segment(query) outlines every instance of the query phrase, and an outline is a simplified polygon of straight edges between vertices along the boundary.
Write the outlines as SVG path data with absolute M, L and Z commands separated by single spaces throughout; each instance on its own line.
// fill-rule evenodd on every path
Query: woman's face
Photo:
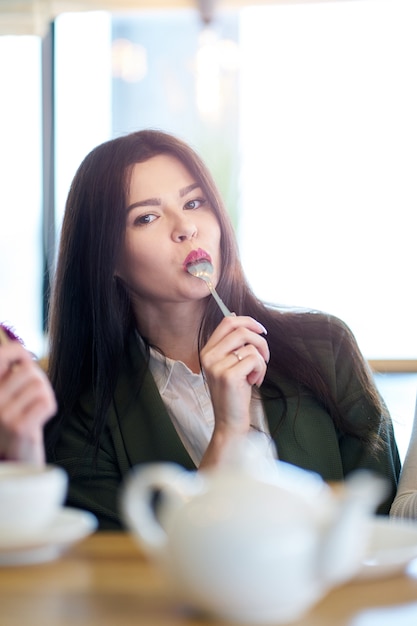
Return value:
M 192 251 L 203 250 L 211 259 L 214 268 L 213 283 L 217 284 L 220 268 L 220 227 L 216 216 L 198 183 L 179 160 L 173 156 L 162 154 L 133 166 L 127 201 L 125 243 L 116 273 L 127 286 L 134 300 L 159 307 L 163 304 L 196 301 L 208 295 L 207 285 L 202 280 L 192 276 L 185 270 L 184 263 Z

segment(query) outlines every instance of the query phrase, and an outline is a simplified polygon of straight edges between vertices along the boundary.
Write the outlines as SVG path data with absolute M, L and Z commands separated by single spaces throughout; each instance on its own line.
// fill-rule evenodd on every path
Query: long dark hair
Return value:
M 276 373 L 295 382 L 299 387 L 314 394 L 328 411 L 339 429 L 362 439 L 372 446 L 378 444 L 374 437 L 383 409 L 366 364 L 348 330 L 336 325 L 334 332 L 339 332 L 351 353 L 353 366 L 373 409 L 366 432 L 350 424 L 338 406 L 325 375 L 297 346 L 297 341 L 308 329 L 305 316 L 266 306 L 254 295 L 243 274 L 233 228 L 211 174 L 196 152 L 187 144 L 173 136 L 156 130 L 143 130 L 105 142 L 90 152 L 77 171 L 69 191 L 62 228 L 57 266 L 50 306 L 49 331 L 49 375 L 57 397 L 61 422 L 73 411 L 83 390 L 92 389 L 95 399 L 95 424 L 91 439 L 98 445 L 115 388 L 119 369 L 134 322 L 130 300 L 122 283 L 113 277 L 124 239 L 126 201 L 133 165 L 161 154 L 169 154 L 179 159 L 200 185 L 220 223 L 222 271 L 217 290 L 227 299 L 228 306 L 237 314 L 251 315 L 268 329 L 271 358 L 263 387 L 265 394 L 280 394 L 273 382 Z M 220 321 L 221 315 L 212 299 L 208 299 L 200 331 L 199 341 L 202 346 Z

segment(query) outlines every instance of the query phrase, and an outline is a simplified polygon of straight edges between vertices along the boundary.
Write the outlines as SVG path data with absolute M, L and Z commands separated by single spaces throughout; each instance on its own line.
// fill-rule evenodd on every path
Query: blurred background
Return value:
M 243 264 L 252 287 L 262 299 L 279 304 L 319 308 L 343 318 L 353 330 L 393 416 L 402 457 L 408 442 L 417 389 L 417 320 L 415 219 L 417 203 L 417 1 L 411 0 L 279 0 L 260 3 L 248 0 L 156 0 L 84 1 L 0 0 L 0 320 L 11 325 L 39 357 L 47 353 L 46 317 L 60 226 L 70 182 L 81 160 L 97 143 L 134 130 L 151 127 L 172 132 L 191 143 L 207 162 L 221 190 L 236 229 Z

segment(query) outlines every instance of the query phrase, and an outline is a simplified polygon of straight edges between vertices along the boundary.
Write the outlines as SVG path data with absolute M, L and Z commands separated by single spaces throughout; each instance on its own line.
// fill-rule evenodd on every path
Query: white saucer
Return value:
M 373 519 L 372 524 L 369 548 L 356 579 L 362 580 L 392 576 L 402 573 L 413 559 L 417 557 L 417 521 L 380 517 Z
M 63 507 L 49 526 L 41 531 L 31 536 L 19 537 L 11 535 L 0 535 L 0 566 L 25 565 L 55 560 L 62 552 L 72 544 L 82 539 L 96 530 L 98 523 L 96 518 L 92 513 L 74 508 Z

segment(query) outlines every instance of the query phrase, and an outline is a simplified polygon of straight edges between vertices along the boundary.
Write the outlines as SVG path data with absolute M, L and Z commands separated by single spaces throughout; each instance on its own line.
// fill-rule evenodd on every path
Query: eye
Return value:
M 203 198 L 198 198 L 191 200 L 186 203 L 184 208 L 190 210 L 198 209 L 199 208 L 205 205 L 208 202 Z
M 146 225 L 151 223 L 158 218 L 157 217 L 157 216 L 153 214 L 145 214 L 139 216 L 135 218 L 134 223 L 134 225 L 139 225 L 137 226 Z

